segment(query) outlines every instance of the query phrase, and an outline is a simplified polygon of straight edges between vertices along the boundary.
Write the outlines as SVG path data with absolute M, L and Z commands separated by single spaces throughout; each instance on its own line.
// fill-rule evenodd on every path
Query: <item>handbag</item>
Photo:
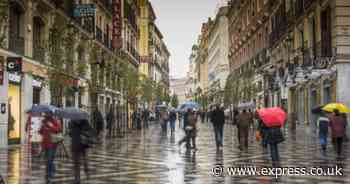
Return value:
M 62 133 L 51 133 L 50 136 L 51 142 L 56 144 L 63 141 L 64 139 L 64 137 Z

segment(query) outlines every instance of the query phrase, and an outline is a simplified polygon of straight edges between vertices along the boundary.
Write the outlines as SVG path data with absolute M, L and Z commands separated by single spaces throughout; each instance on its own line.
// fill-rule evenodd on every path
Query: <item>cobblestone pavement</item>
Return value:
M 236 129 L 231 125 L 225 125 L 225 134 L 224 147 L 222 151 L 216 151 L 211 124 L 200 123 L 197 141 L 198 151 L 194 152 L 178 146 L 176 142 L 184 136 L 182 130 L 178 129 L 174 135 L 161 135 L 159 127 L 155 125 L 146 130 L 134 131 L 124 138 L 117 138 L 106 141 L 89 151 L 90 171 L 91 169 L 89 180 L 82 172 L 83 184 L 160 184 L 204 184 L 237 183 L 255 184 L 290 183 L 323 184 L 339 183 L 349 184 L 350 180 L 349 157 L 338 160 L 334 157 L 332 146 L 329 145 L 329 152 L 328 157 L 320 157 L 320 149 L 316 137 L 306 128 L 298 127 L 296 133 L 285 131 L 286 141 L 280 145 L 281 167 L 304 167 L 308 168 L 315 167 L 341 167 L 343 176 L 281 176 L 277 179 L 273 176 L 231 176 L 227 172 L 223 175 L 214 177 L 211 169 L 218 165 L 225 168 L 243 166 L 262 168 L 271 166 L 270 158 L 267 151 L 262 149 L 260 145 L 254 140 L 254 136 L 252 133 L 248 152 L 242 152 L 237 149 L 236 136 Z M 11 148 L 7 151 L 2 150 L 0 156 L 0 170 L 6 168 L 7 173 L 2 173 L 8 184 L 44 184 L 44 163 L 41 158 L 29 158 L 23 148 Z M 72 169 L 72 161 L 66 158 L 60 157 L 56 159 L 57 173 L 53 183 L 61 184 L 72 183 L 73 178 Z M 348 142 L 345 146 L 345 157 L 350 154 Z

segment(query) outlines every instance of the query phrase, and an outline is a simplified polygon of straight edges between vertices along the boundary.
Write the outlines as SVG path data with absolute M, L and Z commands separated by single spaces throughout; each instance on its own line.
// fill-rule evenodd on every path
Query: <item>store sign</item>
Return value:
M 9 76 L 9 81 L 17 83 L 20 83 L 21 81 L 21 76 L 17 74 L 11 73 L 10 72 L 8 78 Z
M 7 71 L 10 72 L 21 72 L 22 70 L 22 58 L 20 57 L 8 57 L 7 60 Z
M 5 60 L 3 56 L 0 56 L 0 85 L 3 85 L 4 81 L 4 66 Z
M 77 4 L 74 10 L 73 15 L 75 17 L 94 17 L 95 15 L 96 9 L 94 4 L 79 4 L 78 6 Z
M 113 47 L 117 49 L 120 49 L 122 46 L 122 11 L 121 0 L 114 0 L 113 7 L 113 16 L 112 23 L 113 25 L 112 30 L 113 28 L 112 33 Z

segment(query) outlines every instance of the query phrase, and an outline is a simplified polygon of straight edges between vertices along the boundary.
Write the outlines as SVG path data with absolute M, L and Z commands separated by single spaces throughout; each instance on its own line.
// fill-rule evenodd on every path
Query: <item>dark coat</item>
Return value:
M 177 115 L 175 111 L 170 111 L 169 118 L 170 121 L 176 121 L 177 117 Z
M 328 134 L 329 121 L 330 120 L 326 117 L 321 116 L 320 118 L 319 116 L 317 123 L 318 121 L 319 129 L 319 137 L 325 138 L 323 137 L 327 138 Z
M 104 124 L 103 116 L 102 115 L 100 111 L 96 110 L 95 109 L 93 116 L 94 119 L 93 119 L 95 126 L 96 130 L 99 131 L 103 130 Z
M 220 126 L 224 125 L 225 121 L 225 114 L 223 110 L 219 109 L 215 109 L 212 113 L 211 116 L 211 120 L 214 126 Z
M 267 144 L 277 144 L 283 142 L 285 140 L 281 130 L 280 127 L 271 127 L 266 130 L 266 138 L 264 135 L 264 137 L 266 140 Z
M 113 124 L 115 120 L 114 113 L 113 112 L 109 112 L 106 117 L 107 125 L 107 129 L 109 129 L 113 127 Z
M 92 129 L 89 124 L 88 121 L 84 120 L 80 121 L 74 121 L 70 122 L 72 126 L 71 127 L 70 135 L 72 140 L 71 143 L 73 153 L 74 152 L 80 152 L 85 151 L 86 148 L 88 148 L 88 146 L 82 144 L 81 135 L 82 134 L 89 134 Z

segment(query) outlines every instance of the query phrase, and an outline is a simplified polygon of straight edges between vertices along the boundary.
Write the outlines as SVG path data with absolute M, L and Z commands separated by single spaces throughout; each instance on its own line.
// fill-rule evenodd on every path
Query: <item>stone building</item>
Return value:
M 112 109 L 118 119 L 117 127 L 121 130 L 127 129 L 126 118 L 127 106 L 122 82 L 121 65 L 129 65 L 137 71 L 139 60 L 137 52 L 138 41 L 136 35 L 138 31 L 137 18 L 139 14 L 135 1 L 128 0 L 122 1 L 109 1 L 99 0 L 95 1 L 87 0 L 79 3 L 69 0 L 60 1 L 52 0 L 21 0 L 15 1 L 3 0 L 0 9 L 0 86 L 0 103 L 3 110 L 0 116 L 0 147 L 5 147 L 9 144 L 24 143 L 26 136 L 24 128 L 27 118 L 26 111 L 34 104 L 52 104 L 64 107 L 71 106 L 90 111 L 97 106 L 104 114 Z
M 346 39 L 349 35 L 348 16 L 350 2 L 345 0 L 287 0 L 241 1 L 233 0 L 229 2 L 230 6 L 229 18 L 230 22 L 230 67 L 231 71 L 230 78 L 231 82 L 237 84 L 238 91 L 236 93 L 240 100 L 257 102 L 261 106 L 280 106 L 288 111 L 290 121 L 292 126 L 296 122 L 314 125 L 315 117 L 311 112 L 312 108 L 319 105 L 337 101 L 350 105 L 350 97 L 346 95 L 350 85 L 345 82 L 349 77 L 348 64 L 350 50 Z M 246 84 L 235 82 L 233 78 L 238 78 Z
M 226 83 L 226 79 L 229 73 L 229 67 L 228 54 L 229 50 L 228 27 L 228 19 L 226 15 L 229 7 L 224 6 L 218 9 L 215 19 L 209 29 L 208 48 L 208 64 L 209 96 L 211 100 L 212 98 L 212 103 L 223 103 L 223 91 L 225 87 Z

